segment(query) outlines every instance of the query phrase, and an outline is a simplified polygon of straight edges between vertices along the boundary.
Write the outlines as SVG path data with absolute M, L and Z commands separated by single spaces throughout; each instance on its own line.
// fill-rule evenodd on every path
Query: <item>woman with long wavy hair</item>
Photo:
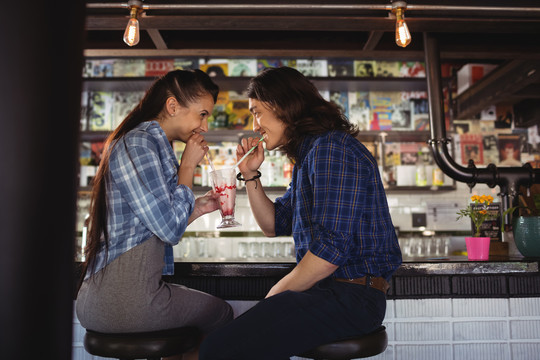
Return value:
M 315 86 L 297 70 L 286 67 L 267 69 L 251 80 L 247 90 L 250 110 L 254 117 L 254 130 L 263 135 L 267 150 L 281 148 L 294 163 L 292 182 L 284 195 L 273 201 L 267 197 L 261 183 L 259 167 L 264 160 L 264 151 L 262 142 L 239 166 L 238 178 L 245 181 L 250 204 L 257 223 L 266 236 L 292 235 L 295 245 L 297 264 L 292 271 L 274 285 L 263 300 L 234 320 L 209 335 L 201 344 L 200 360 L 282 360 L 302 353 L 319 345 L 371 332 L 380 326 L 385 316 L 388 281 L 401 263 L 401 254 L 376 161 L 366 148 L 356 137 L 358 131 L 348 121 L 336 105 L 322 98 Z M 252 138 L 241 142 L 237 149 L 237 157 L 243 156 L 259 140 Z
M 179 242 L 188 224 L 200 216 L 218 208 L 215 196 L 210 193 L 195 199 L 191 187 L 195 168 L 209 149 L 202 133 L 208 130 L 207 120 L 213 109 L 219 89 L 205 73 L 199 70 L 188 71 L 175 70 L 156 80 L 139 103 L 109 137 L 94 181 L 83 279 L 77 296 L 76 312 L 82 326 L 93 331 L 109 333 L 154 331 L 184 326 L 196 326 L 206 334 L 232 319 L 232 310 L 225 301 L 205 293 L 162 281 L 162 274 L 172 274 L 174 268 L 172 246 Z M 175 157 L 171 144 L 174 140 L 186 143 L 180 164 Z

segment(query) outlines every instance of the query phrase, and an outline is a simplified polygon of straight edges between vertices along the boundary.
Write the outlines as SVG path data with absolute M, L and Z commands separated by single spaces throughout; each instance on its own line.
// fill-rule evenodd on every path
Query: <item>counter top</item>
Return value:
M 483 298 L 540 297 L 540 258 L 515 258 L 504 256 L 491 256 L 489 261 L 468 261 L 465 256 L 452 256 L 444 258 L 416 259 L 406 259 L 392 277 L 388 294 L 388 299 L 433 298 L 450 298 L 479 297 Z M 164 280 L 204 291 L 227 300 L 261 300 L 273 285 L 294 268 L 295 264 L 290 262 L 200 262 L 175 261 L 175 275 L 164 276 Z M 80 277 L 80 263 L 76 263 L 75 274 L 75 283 Z
M 392 278 L 388 298 L 476 297 L 523 297 L 540 296 L 540 258 L 514 258 L 502 256 L 492 256 L 489 261 L 468 261 L 465 256 L 452 256 L 441 259 L 413 259 L 403 262 Z M 164 278 L 169 281 L 196 288 L 226 299 L 261 299 L 274 284 L 291 270 L 296 264 L 288 262 L 279 263 L 213 262 L 175 262 L 175 275 Z
M 492 256 L 489 261 L 468 261 L 466 256 L 452 256 L 441 258 L 421 258 L 405 260 L 394 274 L 398 276 L 431 275 L 451 275 L 498 274 L 523 273 L 538 273 L 540 268 L 540 259 L 499 256 L 497 257 Z M 196 276 L 235 276 L 242 277 L 275 276 L 283 275 L 289 271 L 296 265 L 292 262 L 241 262 L 203 261 L 199 262 L 175 261 L 176 269 L 184 274 Z

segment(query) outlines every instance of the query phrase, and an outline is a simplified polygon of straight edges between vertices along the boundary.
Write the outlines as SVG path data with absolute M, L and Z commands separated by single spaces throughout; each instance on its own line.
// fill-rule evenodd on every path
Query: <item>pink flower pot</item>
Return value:
M 490 237 L 465 237 L 467 252 L 468 260 L 477 261 L 485 261 L 489 259 L 489 255 Z

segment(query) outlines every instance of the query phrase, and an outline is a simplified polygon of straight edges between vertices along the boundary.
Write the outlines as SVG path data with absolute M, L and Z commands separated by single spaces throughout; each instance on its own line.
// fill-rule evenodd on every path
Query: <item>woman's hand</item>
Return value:
M 194 172 L 196 167 L 201 161 L 206 154 L 209 148 L 207 142 L 201 134 L 195 133 L 189 137 L 181 158 L 180 166 L 178 170 L 178 185 L 182 184 L 192 188 Z
M 209 191 L 204 195 L 200 197 L 195 200 L 195 206 L 193 212 L 189 218 L 188 223 L 189 224 L 199 217 L 203 215 L 214 211 L 219 208 L 218 198 L 219 200 L 219 194 L 212 192 L 214 191 Z
M 187 140 L 186 145 L 181 158 L 181 168 L 194 170 L 197 165 L 199 164 L 206 154 L 209 148 L 207 143 L 203 136 L 199 133 L 195 133 Z
M 253 146 L 257 145 L 257 148 L 251 152 L 251 154 L 244 160 L 239 164 L 238 168 L 241 173 L 249 177 L 254 174 L 260 166 L 264 160 L 264 150 L 262 142 L 258 143 L 260 138 L 254 138 L 250 137 L 249 139 L 242 139 L 240 144 L 237 147 L 236 156 L 237 154 L 237 161 L 249 151 Z

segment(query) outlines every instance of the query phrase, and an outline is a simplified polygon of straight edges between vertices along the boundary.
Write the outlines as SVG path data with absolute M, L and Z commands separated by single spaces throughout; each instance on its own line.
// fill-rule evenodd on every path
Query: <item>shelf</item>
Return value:
M 310 79 L 319 90 L 348 91 L 405 91 L 409 92 L 418 91 L 427 91 L 427 83 L 425 78 L 404 78 L 350 77 L 316 77 Z
M 430 137 L 429 131 L 361 131 L 357 137 L 361 141 L 368 141 L 373 142 L 382 140 L 381 139 L 380 133 L 386 133 L 385 142 L 426 142 Z M 208 142 L 239 142 L 242 138 L 253 137 L 259 137 L 259 134 L 250 130 L 218 129 L 216 130 L 211 130 L 203 134 L 205 138 Z M 94 142 L 104 141 L 110 133 L 109 131 L 81 131 L 81 141 Z
M 361 131 L 357 137 L 360 141 L 364 141 L 377 142 L 381 141 L 381 133 L 386 133 L 385 140 L 386 143 L 395 142 L 426 142 L 430 137 L 430 131 Z
M 388 193 L 412 192 L 445 192 L 457 190 L 455 185 L 449 185 L 447 186 L 390 186 L 384 189 Z
M 127 91 L 129 92 L 146 91 L 156 78 L 152 77 L 104 77 L 100 78 L 83 78 L 83 91 Z
M 313 77 L 309 78 L 319 90 L 326 91 L 402 91 L 407 88 L 407 91 L 427 91 L 427 84 L 425 78 L 410 78 L 342 77 Z M 111 77 L 107 78 L 83 78 L 83 89 L 86 91 L 145 91 L 152 83 L 157 78 L 153 77 Z M 230 91 L 243 92 L 247 87 L 251 77 L 213 77 L 212 80 L 224 91 Z
M 390 186 L 384 189 L 388 193 L 411 192 L 439 192 L 452 191 L 456 189 L 456 186 L 449 185 L 451 186 Z M 264 189 L 267 194 L 284 194 L 287 189 L 286 187 L 275 186 L 265 186 Z M 204 194 L 212 189 L 208 186 L 193 186 L 193 192 L 198 195 Z M 85 187 L 80 187 L 78 191 L 81 194 L 88 194 L 92 191 L 90 185 Z M 239 188 L 236 193 L 242 194 L 246 194 L 245 188 Z
M 529 98 L 538 99 L 540 96 L 540 62 L 536 60 L 524 61 L 526 60 L 514 60 L 500 66 L 456 97 L 454 104 L 455 119 L 468 119 L 472 118 L 491 105 L 495 105 L 499 103 L 514 104 Z
M 209 142 L 215 143 L 220 142 L 240 142 L 241 138 L 254 137 L 259 137 L 259 134 L 249 130 L 220 129 L 216 130 L 211 130 L 205 133 L 204 134 L 205 139 Z M 109 131 L 81 131 L 81 141 L 92 142 L 97 142 L 104 141 L 110 133 Z

